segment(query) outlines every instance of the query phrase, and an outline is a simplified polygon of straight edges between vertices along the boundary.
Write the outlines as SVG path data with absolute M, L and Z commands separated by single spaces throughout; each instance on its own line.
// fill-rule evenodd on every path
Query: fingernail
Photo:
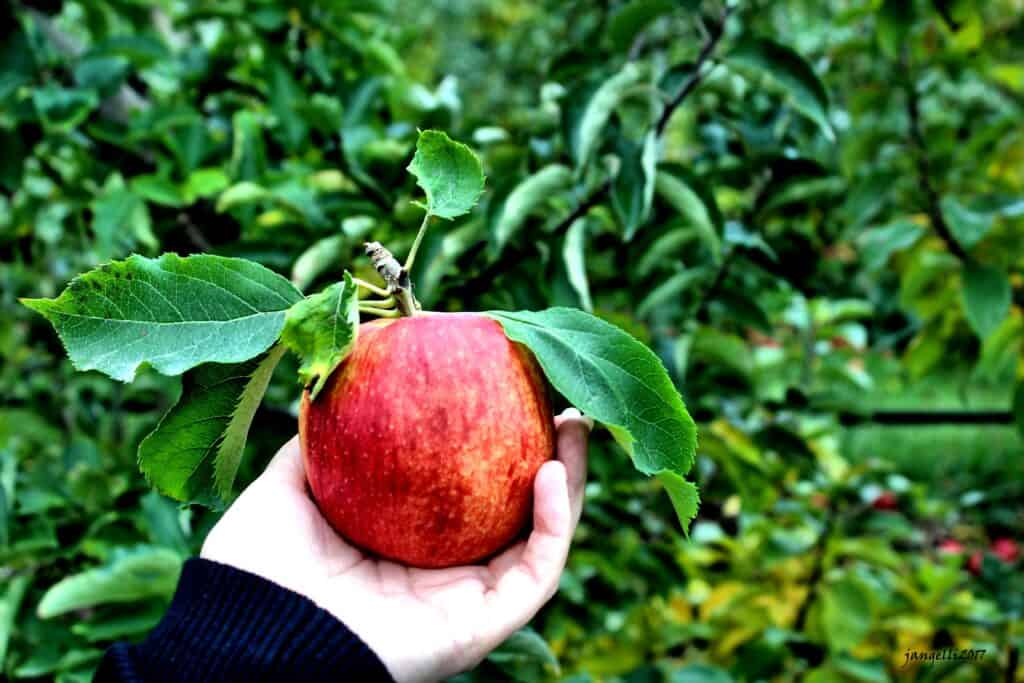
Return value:
M 588 416 L 583 415 L 579 410 L 574 407 L 570 407 L 563 411 L 560 416 L 564 420 L 573 420 L 578 421 L 586 425 L 589 432 L 594 428 L 594 420 Z

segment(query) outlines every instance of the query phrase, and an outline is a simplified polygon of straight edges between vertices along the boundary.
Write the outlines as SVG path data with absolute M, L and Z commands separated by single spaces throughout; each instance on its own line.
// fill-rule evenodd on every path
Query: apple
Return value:
M 968 559 L 967 564 L 967 568 L 970 573 L 975 576 L 980 576 L 982 568 L 984 553 L 980 550 L 976 550 Z
M 999 538 L 992 542 L 990 549 L 994 555 L 1007 564 L 1013 564 L 1020 556 L 1020 549 L 1017 543 L 1011 538 Z
M 954 539 L 945 539 L 938 546 L 938 550 L 940 554 L 953 555 L 958 555 L 964 553 L 965 549 L 963 545 L 958 541 Z
M 554 429 L 546 382 L 533 356 L 523 347 L 508 340 L 498 322 L 478 313 L 422 313 L 408 317 L 375 320 L 361 325 L 351 354 L 338 367 L 314 402 L 305 391 L 300 408 L 299 430 L 303 458 L 312 494 L 326 520 L 347 540 L 377 555 L 413 566 L 431 568 L 468 564 L 489 556 L 510 544 L 524 527 L 531 513 L 533 480 L 539 468 L 554 453 Z
M 898 499 L 895 493 L 891 491 L 884 491 L 876 497 L 872 503 L 874 509 L 882 511 L 890 511 L 898 509 Z

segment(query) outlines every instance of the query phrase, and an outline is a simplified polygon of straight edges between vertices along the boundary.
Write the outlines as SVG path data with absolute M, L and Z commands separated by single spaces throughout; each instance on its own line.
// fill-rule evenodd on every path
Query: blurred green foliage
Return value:
M 145 371 L 130 386 L 72 368 L 50 327 L 15 299 L 56 295 L 74 274 L 130 253 L 207 252 L 250 258 L 288 275 L 306 292 L 336 281 L 344 268 L 371 276 L 360 243 L 371 236 L 404 254 L 422 215 L 407 171 L 418 129 L 441 128 L 479 151 L 489 180 L 482 204 L 468 216 L 433 226 L 417 259 L 416 292 L 426 307 L 445 310 L 587 308 L 629 330 L 660 354 L 700 425 L 701 514 L 686 539 L 656 481 L 639 479 L 607 434 L 595 435 L 584 518 L 559 595 L 534 622 L 463 680 L 680 682 L 759 681 L 1013 680 L 1023 638 L 1021 561 L 996 539 L 1024 539 L 1024 482 L 1016 424 L 1024 427 L 1024 126 L 1024 7 L 1019 0 L 705 2 L 500 0 L 319 2 L 97 0 L 4 4 L 0 56 L 0 395 L 0 660 L 3 674 L 15 680 L 85 681 L 112 640 L 141 638 L 162 615 L 183 558 L 197 552 L 217 513 L 178 506 L 150 491 L 135 464 L 137 444 L 174 400 L 180 382 Z M 278 370 L 251 435 L 241 478 L 248 481 L 295 430 L 296 362 L 287 359 Z M 906 650 L 985 648 L 982 661 L 903 666 Z M 993 411 L 991 425 L 920 424 L 936 411 Z

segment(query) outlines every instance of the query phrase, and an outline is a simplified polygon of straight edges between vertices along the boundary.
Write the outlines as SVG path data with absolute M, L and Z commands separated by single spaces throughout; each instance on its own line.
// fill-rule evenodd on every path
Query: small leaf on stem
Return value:
M 304 385 L 311 385 L 311 398 L 315 400 L 331 373 L 348 354 L 355 343 L 359 322 L 359 310 L 358 289 L 350 274 L 346 271 L 343 281 L 330 286 L 319 293 L 308 297 L 297 303 L 288 311 L 281 339 L 286 346 L 300 356 L 299 376 Z
M 428 214 L 447 219 L 453 219 L 469 212 L 477 202 L 484 188 L 484 175 L 480 160 L 468 146 L 452 140 L 443 131 L 427 130 L 419 134 L 416 153 L 407 170 L 415 176 L 418 184 L 426 192 L 427 202 L 424 207 Z

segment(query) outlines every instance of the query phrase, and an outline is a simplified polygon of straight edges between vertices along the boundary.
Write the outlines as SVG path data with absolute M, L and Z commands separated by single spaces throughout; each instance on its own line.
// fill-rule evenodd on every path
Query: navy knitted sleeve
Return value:
M 289 681 L 347 681 L 394 683 L 378 656 L 341 622 L 307 598 L 250 573 L 207 560 L 193 559 L 186 562 L 174 598 L 164 618 L 141 645 L 116 644 L 107 651 L 93 679 L 99 683 L 222 681 Z

